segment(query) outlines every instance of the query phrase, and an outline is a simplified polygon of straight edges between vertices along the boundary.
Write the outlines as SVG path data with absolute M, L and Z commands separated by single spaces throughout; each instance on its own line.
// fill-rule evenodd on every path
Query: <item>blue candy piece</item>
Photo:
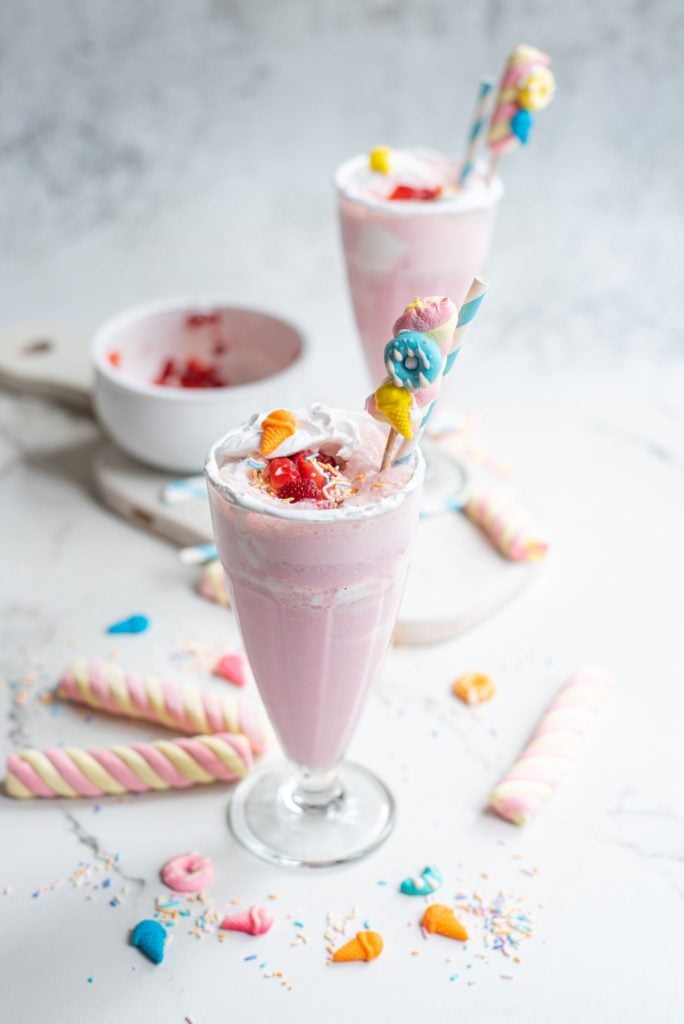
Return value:
M 511 121 L 511 131 L 513 135 L 517 137 L 522 144 L 526 144 L 528 140 L 533 124 L 533 117 L 529 110 L 520 109 L 514 116 Z
M 441 885 L 443 880 L 442 875 L 438 868 L 434 866 L 428 866 L 421 873 L 419 878 L 409 877 L 403 880 L 400 885 L 400 891 L 406 895 L 415 896 L 425 896 L 430 895 L 438 889 Z
M 146 631 L 150 625 L 150 621 L 146 615 L 133 615 L 128 618 L 120 621 L 109 626 L 106 631 L 109 634 L 136 634 Z
M 153 963 L 158 964 L 162 963 L 164 959 L 164 951 L 167 935 L 166 931 L 162 925 L 154 919 L 145 919 L 137 923 L 131 935 L 131 944 L 141 950 Z
M 441 370 L 443 358 L 439 345 L 422 332 L 405 330 L 398 333 L 386 346 L 384 352 L 384 361 L 389 374 L 396 385 L 414 391 L 427 386 L 437 378 Z

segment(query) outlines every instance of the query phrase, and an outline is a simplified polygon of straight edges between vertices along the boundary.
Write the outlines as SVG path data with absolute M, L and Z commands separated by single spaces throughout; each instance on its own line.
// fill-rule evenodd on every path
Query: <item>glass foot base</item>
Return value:
M 305 804 L 296 799 L 292 764 L 282 763 L 267 765 L 249 774 L 234 791 L 228 813 L 230 826 L 236 838 L 249 850 L 267 861 L 289 866 L 328 867 L 359 859 L 378 847 L 392 831 L 395 818 L 395 799 L 383 782 L 369 770 L 352 762 L 342 762 L 335 774 L 340 787 L 334 798 L 324 805 Z

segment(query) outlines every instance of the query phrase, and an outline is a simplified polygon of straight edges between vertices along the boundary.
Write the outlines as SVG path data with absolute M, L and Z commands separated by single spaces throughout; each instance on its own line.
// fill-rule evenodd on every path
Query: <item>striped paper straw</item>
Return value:
M 167 505 L 176 505 L 189 500 L 205 497 L 207 494 L 205 476 L 200 475 L 171 481 L 162 488 L 162 502 Z
M 465 155 L 459 178 L 460 188 L 464 187 L 474 168 L 474 160 L 479 141 L 486 124 L 486 113 L 487 101 L 495 83 L 495 78 L 485 77 L 479 82 L 478 94 L 468 137 L 468 141 Z
M 186 565 L 198 565 L 207 563 L 216 559 L 217 555 L 216 546 L 212 543 L 205 543 L 185 547 L 180 549 L 178 553 L 179 560 Z
M 478 311 L 489 285 L 489 280 L 479 276 L 474 278 L 466 297 L 460 309 L 451 349 L 446 359 L 443 376 L 451 372 L 454 363 L 472 323 Z

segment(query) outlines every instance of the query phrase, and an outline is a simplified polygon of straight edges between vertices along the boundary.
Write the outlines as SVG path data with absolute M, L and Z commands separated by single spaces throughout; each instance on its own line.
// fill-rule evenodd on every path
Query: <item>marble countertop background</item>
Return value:
M 478 416 L 486 443 L 508 460 L 549 526 L 555 551 L 537 582 L 506 610 L 452 644 L 392 651 L 352 751 L 386 777 L 401 798 L 398 830 L 385 847 L 359 866 L 314 877 L 271 870 L 236 848 L 225 831 L 225 790 L 130 801 L 16 804 L 1 800 L 0 963 L 4 1024 L 246 1022 L 455 1019 L 483 1022 L 679 1022 L 684 1012 L 679 915 L 684 897 L 684 779 L 681 633 L 684 440 L 681 280 L 683 136 L 680 127 L 684 10 L 676 0 L 611 5 L 522 2 L 305 2 L 3 0 L 0 17 L 0 327 L 19 320 L 66 321 L 85 333 L 128 304 L 174 294 L 213 295 L 269 308 L 301 322 L 312 338 L 318 397 L 357 404 L 363 370 L 343 279 L 330 177 L 340 159 L 383 141 L 460 149 L 479 74 L 498 69 L 511 47 L 523 39 L 551 52 L 559 86 L 554 105 L 540 117 L 530 150 L 508 158 L 486 312 L 460 369 L 461 408 Z M 94 501 L 87 459 L 98 436 L 93 422 L 47 403 L 0 393 L 0 647 L 2 755 L 27 744 L 106 744 L 153 730 L 52 709 L 38 699 L 71 657 L 118 655 L 123 664 L 187 675 L 200 652 L 239 642 L 231 615 L 198 599 L 171 547 L 122 523 Z M 521 832 L 482 813 L 488 789 L 517 752 L 544 705 L 570 671 L 596 661 L 615 672 L 619 691 L 577 771 L 533 826 Z M 217 862 L 216 896 L 260 903 L 275 890 L 278 926 L 256 952 L 293 982 L 292 992 L 242 959 L 257 947 L 176 936 L 167 965 L 155 969 L 125 944 L 129 927 L 153 909 L 159 865 L 173 852 L 196 846 Z M 516 966 L 490 955 L 487 962 L 425 944 L 393 885 L 432 860 L 446 873 L 445 902 L 459 888 L 518 893 L 539 924 Z M 386 935 L 387 954 L 367 970 L 327 970 L 322 936 L 327 909 L 346 914 L 354 906 Z M 451 678 L 470 665 L 492 671 L 501 685 L 497 700 L 473 716 L 447 696 Z M 135 602 L 154 619 L 149 634 L 112 643 L 102 630 Z M 296 919 L 304 922 L 311 943 L 293 945 Z M 91 865 L 84 885 L 70 882 L 81 861 Z M 93 886 L 108 877 L 121 905 Z

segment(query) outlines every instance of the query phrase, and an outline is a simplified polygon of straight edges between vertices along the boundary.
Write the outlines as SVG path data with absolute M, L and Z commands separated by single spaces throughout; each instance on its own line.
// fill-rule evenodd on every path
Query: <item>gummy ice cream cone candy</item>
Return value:
M 452 909 L 442 904 L 430 904 L 424 912 L 421 922 L 422 927 L 428 932 L 463 941 L 468 940 L 468 933 L 466 929 L 456 917 Z
M 379 933 L 372 931 L 362 931 L 357 933 L 356 937 L 337 950 L 332 957 L 332 961 L 336 963 L 360 961 L 367 962 L 376 958 L 382 953 L 384 946 L 383 939 Z
M 262 935 L 269 931 L 274 922 L 274 915 L 264 907 L 253 906 L 249 910 L 226 916 L 222 920 L 219 927 L 223 930 L 238 931 L 250 934 L 255 936 Z
M 295 433 L 295 419 L 292 413 L 286 410 L 280 409 L 270 413 L 262 420 L 262 435 L 259 450 L 262 455 L 271 455 L 285 441 Z

